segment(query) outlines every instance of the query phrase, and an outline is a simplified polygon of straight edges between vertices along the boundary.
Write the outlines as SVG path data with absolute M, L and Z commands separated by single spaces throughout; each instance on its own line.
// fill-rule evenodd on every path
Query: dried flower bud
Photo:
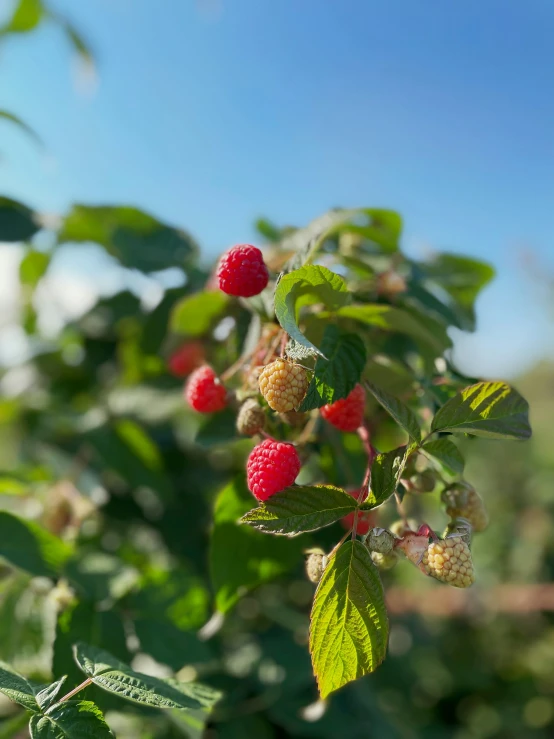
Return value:
M 329 559 L 322 549 L 316 548 L 305 551 L 306 556 L 305 569 L 307 577 L 313 583 L 318 584 L 321 579 L 324 570 Z
M 396 541 L 396 537 L 387 529 L 377 527 L 370 530 L 367 535 L 365 541 L 366 546 L 370 551 L 377 552 L 386 555 L 390 554 L 394 549 Z

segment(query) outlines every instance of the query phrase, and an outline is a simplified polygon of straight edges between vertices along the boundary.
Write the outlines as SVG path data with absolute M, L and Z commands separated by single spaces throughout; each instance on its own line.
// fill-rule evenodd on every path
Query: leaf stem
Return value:
M 64 702 L 68 700 L 92 683 L 92 678 L 87 678 L 86 680 L 64 696 L 57 702 L 59 703 Z

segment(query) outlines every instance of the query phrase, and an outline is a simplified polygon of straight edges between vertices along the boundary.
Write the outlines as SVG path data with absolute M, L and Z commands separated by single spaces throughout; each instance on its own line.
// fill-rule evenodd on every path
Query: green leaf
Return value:
M 247 489 L 243 476 L 228 485 L 218 495 L 215 503 L 214 522 L 210 545 L 210 568 L 216 608 L 220 613 L 226 613 L 232 608 L 244 593 L 279 576 L 297 564 L 302 555 L 302 544 L 300 539 L 284 539 L 276 537 L 269 537 L 249 527 L 238 525 L 238 519 L 250 510 L 254 498 Z
M 147 272 L 165 269 L 174 266 L 184 267 L 196 255 L 197 247 L 191 236 L 182 231 L 164 224 L 149 214 L 132 207 L 122 206 L 116 207 L 75 205 L 70 213 L 66 216 L 58 237 L 59 243 L 72 242 L 93 242 L 102 246 L 124 266 Z
M 9 121 L 15 125 L 25 133 L 37 143 L 40 144 L 42 143 L 40 138 L 36 132 L 23 120 L 18 116 L 8 111 L 4 110 L 0 110 L 0 119 L 3 119 Z
M 331 486 L 317 485 L 315 486 L 292 486 L 272 496 L 258 507 L 245 514 L 239 521 L 266 533 L 294 536 L 301 533 L 313 531 L 333 523 L 356 509 L 356 500 L 342 489 Z
M 45 11 L 43 4 L 40 0 L 19 0 L 10 19 L 1 31 L 4 32 L 17 33 L 30 31 L 37 27 L 44 15 Z
M 28 240 L 37 233 L 40 229 L 33 211 L 24 205 L 14 200 L 4 197 L 0 197 L 0 242 L 16 242 Z
M 413 445 L 409 447 L 403 446 L 386 453 L 380 453 L 374 458 L 371 468 L 371 482 L 370 491 L 368 496 L 362 505 L 362 509 L 367 510 L 371 509 L 380 505 L 384 502 L 395 492 L 407 458 L 416 445 Z
M 63 20 L 62 23 L 63 27 L 70 42 L 74 49 L 84 62 L 91 64 L 93 63 L 93 54 L 81 35 L 74 26 L 65 20 Z
M 175 305 L 171 314 L 170 327 L 173 332 L 190 336 L 200 336 L 208 332 L 212 327 L 214 323 L 222 314 L 228 303 L 228 297 L 221 291 L 214 292 L 203 292 L 188 296 L 181 300 Z
M 346 684 L 374 671 L 385 657 L 388 637 L 388 622 L 381 580 L 365 546 L 358 541 L 347 541 L 330 559 L 316 592 L 311 614 L 310 637 L 310 650 L 314 672 L 322 699 Z
M 15 477 L 3 476 L 0 476 L 0 495 L 22 495 L 28 493 L 30 488 L 30 485 L 22 480 Z
M 342 332 L 336 325 L 330 324 L 326 327 L 320 350 L 324 356 L 317 357 L 314 374 L 303 402 L 299 411 L 306 411 L 321 407 L 328 403 L 332 403 L 348 395 L 359 381 L 367 359 L 365 346 L 359 335 Z
M 23 706 L 28 710 L 35 712 L 39 712 L 40 708 L 35 696 L 38 686 L 17 673 L 8 665 L 0 662 L 0 691 L 13 701 Z
M 454 299 L 454 307 L 462 323 L 461 327 L 472 331 L 475 327 L 475 320 L 474 303 L 481 290 L 491 281 L 495 273 L 494 268 L 485 262 L 463 256 L 445 253 L 436 255 L 429 263 L 420 265 L 423 269 L 424 273 L 440 285 Z
M 529 407 L 527 401 L 514 389 L 504 382 L 480 382 L 464 389 L 447 402 L 436 414 L 432 423 L 432 431 L 449 431 L 466 433 L 490 438 L 524 440 L 531 436 L 528 414 Z
M 334 311 L 349 302 L 350 296 L 343 278 L 324 267 L 318 266 L 304 266 L 282 277 L 278 283 L 275 292 L 275 311 L 277 319 L 284 330 L 297 342 L 308 349 L 314 354 L 324 356 L 322 352 L 305 337 L 298 325 L 301 309 L 306 306 L 321 303 L 330 310 Z
M 50 262 L 50 256 L 45 253 L 33 250 L 29 250 L 22 259 L 19 269 L 20 282 L 34 289 L 47 270 Z
M 408 434 L 414 441 L 419 442 L 421 439 L 421 432 L 418 419 L 411 409 L 406 406 L 399 400 L 382 389 L 370 383 L 365 383 L 365 386 L 382 406 L 392 417 Z
M 440 438 L 425 443 L 420 449 L 436 459 L 449 471 L 453 474 L 462 475 L 465 463 L 462 454 L 452 441 L 446 438 Z
M 36 693 L 36 700 L 41 709 L 44 711 L 52 705 L 59 694 L 67 679 L 67 675 L 65 675 L 40 691 Z
M 99 708 L 91 701 L 77 700 L 69 700 L 55 705 L 43 716 L 34 715 L 29 724 L 31 739 L 93 739 L 114 739 L 114 735 L 106 723 L 103 715 Z
M 97 686 L 126 700 L 159 708 L 174 708 L 186 710 L 203 708 L 209 710 L 221 696 L 218 692 L 198 683 L 186 683 L 173 680 L 163 680 L 137 672 L 105 651 L 80 642 L 74 646 L 74 657 L 79 667 Z
M 72 547 L 31 521 L 26 521 L 6 512 L 0 512 L 0 555 L 12 564 L 34 575 L 55 578 L 74 551 Z
M 337 316 L 351 319 L 385 330 L 407 335 L 417 341 L 422 342 L 441 355 L 446 349 L 451 347 L 452 343 L 443 324 L 427 316 L 423 316 L 413 311 L 409 312 L 392 306 L 381 304 L 367 304 L 341 307 L 337 312 Z

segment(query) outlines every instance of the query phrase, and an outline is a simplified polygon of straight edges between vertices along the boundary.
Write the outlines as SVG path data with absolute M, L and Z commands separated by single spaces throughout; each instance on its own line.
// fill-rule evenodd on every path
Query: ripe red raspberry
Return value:
M 247 474 L 248 486 L 250 490 L 258 500 L 262 501 L 266 500 L 276 493 L 293 484 L 301 468 L 301 463 L 294 445 L 277 441 L 273 439 L 267 439 L 252 449 L 247 462 Z
M 192 373 L 189 378 L 185 387 L 185 397 L 190 406 L 195 410 L 202 413 L 210 413 L 222 410 L 227 404 L 227 393 L 213 369 L 208 365 L 204 365 Z
M 283 359 L 277 359 L 263 369 L 259 377 L 259 389 L 271 409 L 281 413 L 296 410 L 300 405 L 306 393 L 309 383 L 307 372 L 302 366 L 291 363 Z
M 324 419 L 340 430 L 346 432 L 354 432 L 362 425 L 364 416 L 365 400 L 365 389 L 358 383 L 348 396 L 333 403 L 324 406 L 319 410 Z
M 189 375 L 192 371 L 203 363 L 205 359 L 204 349 L 200 342 L 193 341 L 183 345 L 172 354 L 168 361 L 168 369 L 175 377 L 183 377 Z
M 356 535 L 366 535 L 376 524 L 376 514 L 372 511 L 360 511 L 358 514 L 358 519 L 356 531 Z M 349 530 L 353 527 L 354 524 L 355 512 L 351 512 L 342 518 L 340 521 L 344 529 Z M 346 490 L 350 495 L 358 500 L 359 493 L 359 489 L 354 490 Z M 364 500 L 367 494 L 361 497 L 360 500 Z
M 241 244 L 233 247 L 221 257 L 217 273 L 219 287 L 222 291 L 230 295 L 242 297 L 251 297 L 260 293 L 268 285 L 269 274 L 261 252 L 257 247 L 247 244 Z

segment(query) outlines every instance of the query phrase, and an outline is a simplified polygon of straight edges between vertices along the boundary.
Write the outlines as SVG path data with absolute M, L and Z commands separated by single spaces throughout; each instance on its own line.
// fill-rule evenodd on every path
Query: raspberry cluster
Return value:
M 358 383 L 347 397 L 339 400 L 331 404 L 327 404 L 320 409 L 320 413 L 325 420 L 343 432 L 354 432 L 363 424 L 365 404 L 365 389 Z
M 257 247 L 249 244 L 236 245 L 222 256 L 218 267 L 217 276 L 219 288 L 227 294 L 239 297 L 251 297 L 257 295 L 265 289 L 269 280 L 269 274 L 261 252 Z
M 299 365 L 293 364 L 283 359 L 278 359 L 264 367 L 259 377 L 259 388 L 261 393 L 266 400 L 270 408 L 280 413 L 296 410 L 304 398 L 309 383 L 307 374 L 305 369 Z
M 277 441 L 273 439 L 267 439 L 252 449 L 247 462 L 247 480 L 249 489 L 259 501 L 264 501 L 293 484 L 301 468 L 301 462 L 295 447 L 291 444 Z

